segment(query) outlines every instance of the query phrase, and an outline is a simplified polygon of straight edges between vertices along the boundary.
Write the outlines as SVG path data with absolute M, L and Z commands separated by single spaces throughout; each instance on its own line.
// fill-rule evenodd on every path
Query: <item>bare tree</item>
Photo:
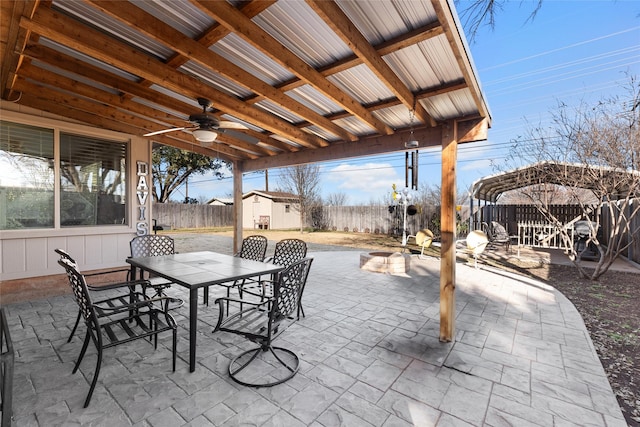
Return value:
M 555 228 L 568 249 L 570 259 L 578 269 L 581 276 L 595 280 L 605 273 L 616 258 L 640 236 L 640 227 L 631 230 L 634 218 L 640 217 L 640 204 L 637 200 L 640 193 L 640 94 L 640 82 L 637 77 L 630 77 L 626 88 L 628 92 L 625 98 L 615 97 L 601 101 L 594 105 L 583 103 L 573 110 L 563 103 L 553 114 L 552 128 L 532 127 L 520 143 L 515 145 L 507 164 L 513 163 L 517 166 L 531 162 L 546 182 L 561 186 L 565 195 L 580 205 L 583 219 L 589 227 L 589 235 L 584 250 L 578 250 L 572 241 L 571 228 L 561 222 L 551 214 L 550 204 L 556 202 L 543 191 L 523 191 L 519 194 L 529 199 Z M 582 253 L 589 247 L 596 247 L 599 257 L 593 272 L 588 272 L 581 260 Z M 598 239 L 598 229 L 606 225 L 605 242 Z M 603 223 L 602 210 L 607 212 L 607 221 Z M 592 191 L 588 198 L 584 195 L 584 188 Z
M 474 40 L 480 28 L 486 25 L 493 29 L 496 23 L 496 16 L 509 0 L 474 0 L 470 1 L 455 0 L 456 6 L 460 12 L 460 16 L 465 32 L 468 36 L 470 41 Z M 533 10 L 526 21 L 533 20 L 540 9 L 544 0 L 537 0 Z
M 279 180 L 282 191 L 288 192 L 297 195 L 299 199 L 298 204 L 295 208 L 300 212 L 300 232 L 303 232 L 307 217 L 310 212 L 312 207 L 319 201 L 320 169 L 318 165 L 305 164 L 283 169 L 283 172 Z
M 327 196 L 325 202 L 326 205 L 333 206 L 343 206 L 347 205 L 348 201 L 348 197 L 345 193 L 339 192 L 335 193 L 332 193 Z

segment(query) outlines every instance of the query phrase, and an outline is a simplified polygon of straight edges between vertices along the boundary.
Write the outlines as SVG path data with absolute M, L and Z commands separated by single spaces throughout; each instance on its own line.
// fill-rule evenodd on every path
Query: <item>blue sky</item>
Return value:
M 513 140 L 524 133 L 527 123 L 542 124 L 549 123 L 550 113 L 561 101 L 569 105 L 579 105 L 582 101 L 593 102 L 612 95 L 624 93 L 621 87 L 627 80 L 625 72 L 640 76 L 640 0 L 583 1 L 545 0 L 534 19 L 528 19 L 538 0 L 508 1 L 497 14 L 495 29 L 483 28 L 469 45 L 478 76 L 492 114 L 492 127 L 486 142 L 461 145 L 458 154 L 458 189 L 464 191 L 477 179 L 495 173 L 490 161 L 499 162 L 505 157 Z M 321 194 L 345 193 L 349 204 L 363 204 L 388 200 L 394 183 L 400 188 L 404 186 L 404 153 L 321 163 Z M 228 197 L 233 189 L 231 179 L 218 180 L 198 175 L 189 181 L 189 196 L 197 198 Z M 440 152 L 435 150 L 420 150 L 419 185 L 440 185 Z M 243 191 L 264 190 L 265 181 L 264 174 L 251 173 L 243 177 Z M 269 190 L 277 189 L 279 170 L 269 170 Z M 185 196 L 183 188 L 177 198 Z

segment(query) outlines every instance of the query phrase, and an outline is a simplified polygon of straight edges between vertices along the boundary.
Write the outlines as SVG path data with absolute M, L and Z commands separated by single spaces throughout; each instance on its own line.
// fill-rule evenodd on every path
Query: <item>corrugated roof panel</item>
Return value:
M 362 104 L 372 103 L 380 100 L 395 97 L 394 93 L 384 84 L 378 78 L 365 64 L 360 65 L 333 75 L 327 78 L 333 83 L 346 93 L 357 101 Z
M 310 85 L 307 84 L 287 92 L 288 96 L 316 112 L 322 115 L 327 115 L 343 111 L 343 108 L 332 100 L 323 95 L 316 89 Z
M 179 70 L 192 75 L 203 81 L 228 94 L 241 98 L 251 96 L 253 92 L 213 71 L 211 69 L 193 61 L 189 61 L 178 68 Z
M 248 72 L 271 85 L 274 86 L 281 82 L 289 80 L 295 76 L 280 64 L 246 42 L 241 38 L 234 34 L 229 34 L 210 48 L 213 51 Z
M 435 87 L 443 83 L 437 73 L 432 67 L 428 59 L 418 46 L 411 46 L 406 48 L 385 56 L 384 59 L 389 66 L 400 79 L 411 91 L 416 92 L 426 88 Z
M 290 111 L 268 100 L 262 100 L 254 105 L 291 123 L 298 123 L 304 120 L 298 116 L 294 114 Z
M 463 90 L 460 90 L 453 92 L 447 94 L 449 97 L 452 103 L 456 106 L 457 114 L 461 116 L 473 115 L 477 115 L 477 110 L 476 105 L 470 91 L 467 89 Z
M 112 37 L 137 48 L 142 51 L 162 59 L 166 59 L 174 53 L 173 50 L 135 30 L 122 22 L 103 13 L 89 4 L 81 1 L 73 0 L 55 0 L 51 8 L 72 16 L 79 21 L 84 22 Z
M 348 132 L 360 136 L 369 135 L 376 132 L 374 128 L 355 117 L 351 116 L 345 118 L 334 120 L 334 123 L 343 128 Z
M 215 21 L 187 0 L 173 0 L 169 1 L 134 1 L 135 6 L 140 8 L 151 14 L 163 22 L 169 25 L 191 38 L 195 38 L 213 25 Z
M 448 41 L 444 35 L 443 35 L 418 43 L 417 47 L 421 50 L 424 57 L 429 59 L 429 62 L 440 82 L 444 83 L 456 80 L 463 77 L 455 56 L 450 48 Z
M 411 125 L 412 119 L 410 110 L 403 105 L 397 105 L 395 106 L 374 111 L 373 114 L 385 123 L 394 129 L 400 129 L 409 127 Z M 413 124 L 416 125 L 421 124 L 413 117 Z
M 306 3 L 298 1 L 277 2 L 253 20 L 257 24 L 291 51 L 312 67 L 318 68 L 353 54 L 349 48 L 317 15 Z
M 457 117 L 477 114 L 477 110 L 474 102 L 468 90 L 464 89 L 450 93 L 440 95 L 422 100 L 421 103 L 424 107 L 432 116 L 435 120 L 445 120 Z
M 107 71 L 125 79 L 133 81 L 139 80 L 139 77 L 125 71 L 93 58 L 78 51 L 69 48 L 45 37 L 40 37 L 39 42 L 42 46 L 48 47 L 54 50 L 87 63 L 93 66 Z
M 332 142 L 340 140 L 340 138 L 338 138 L 333 134 L 329 132 L 328 132 L 321 128 L 314 125 L 315 126 L 309 126 L 304 128 L 303 130 L 311 134 Z
M 430 2 L 415 0 L 408 1 L 404 0 L 392 1 L 385 0 L 367 1 L 352 1 L 338 0 L 337 3 L 343 11 L 371 44 L 376 45 L 428 23 L 436 21 L 436 14 Z

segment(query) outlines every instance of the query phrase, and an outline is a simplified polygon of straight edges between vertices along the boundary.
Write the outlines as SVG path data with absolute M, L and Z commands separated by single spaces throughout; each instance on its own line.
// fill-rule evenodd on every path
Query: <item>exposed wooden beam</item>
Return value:
M 478 118 L 462 119 L 456 120 L 456 125 L 457 129 L 456 131 L 458 143 L 464 143 L 480 141 L 488 139 L 488 122 L 487 118 L 483 118 L 477 117 Z
M 232 80 L 250 90 L 255 92 L 297 115 L 306 121 L 322 128 L 343 140 L 357 140 L 357 136 L 351 134 L 316 112 L 289 97 L 282 91 L 277 89 L 207 48 L 131 3 L 119 0 L 115 1 L 101 1 L 87 0 L 102 11 L 122 21 L 180 53 L 183 57 L 188 58 Z
M 469 59 L 470 53 L 466 51 L 466 47 L 463 43 L 464 35 L 454 34 L 454 32 L 458 32 L 458 28 L 455 23 L 455 20 L 451 11 L 449 2 L 446 0 L 433 0 L 432 3 L 437 16 L 443 28 L 446 37 L 465 80 L 469 88 L 477 109 L 480 115 L 487 118 L 489 126 L 491 125 L 491 118 L 485 102 L 481 98 L 482 94 L 477 77 L 474 73 L 474 68 Z
M 294 153 L 284 153 L 269 158 L 264 157 L 245 161 L 244 168 L 246 172 L 303 164 L 321 162 L 339 159 L 354 158 L 394 152 L 408 151 L 404 146 L 410 134 L 410 130 L 403 130 L 391 135 L 363 137 L 358 142 L 336 143 L 329 146 L 312 150 L 304 150 Z M 419 140 L 421 149 L 441 145 L 441 126 L 432 127 L 424 125 L 420 128 L 414 129 L 412 138 Z
M 107 86 L 121 92 L 122 108 L 128 109 L 128 103 L 134 101 L 122 95 L 126 94 L 135 97 L 146 99 L 158 105 L 174 111 L 191 111 L 194 107 L 190 104 L 184 103 L 179 100 L 103 70 L 95 66 L 82 62 L 77 59 L 46 47 L 39 46 L 29 46 L 25 51 L 25 55 L 58 68 L 94 81 L 100 85 Z M 270 150 L 274 148 L 281 151 L 297 151 L 297 148 L 273 138 L 266 134 L 250 130 L 238 131 L 256 139 L 261 142 Z M 157 112 L 152 117 L 163 118 L 166 114 L 159 110 L 153 110 Z M 179 126 L 188 125 L 185 118 Z M 33 79 L 38 80 L 38 76 L 30 75 Z
M 220 23 L 241 37 L 247 42 L 275 60 L 338 104 L 381 134 L 392 134 L 393 130 L 370 113 L 359 103 L 354 100 L 325 78 L 316 70 L 290 51 L 286 47 L 228 3 L 222 2 L 192 1 Z
M 443 34 L 443 30 L 438 20 L 420 27 L 375 46 L 378 55 L 383 56 Z M 354 54 L 318 69 L 323 76 L 327 77 L 360 65 L 364 62 Z M 294 78 L 277 86 L 279 88 L 286 91 L 294 89 L 306 84 L 298 78 Z
M 359 30 L 355 26 L 335 2 L 331 0 L 307 0 L 307 3 L 323 20 L 381 81 L 408 109 L 414 113 L 417 119 L 432 126 L 436 125 L 435 121 L 417 101 L 411 91 L 393 71 Z
M 185 121 L 165 112 L 139 103 L 126 100 L 121 96 L 107 92 L 98 88 L 69 77 L 61 75 L 31 64 L 27 64 L 20 68 L 19 76 L 53 87 L 88 98 L 117 109 L 127 110 L 145 117 L 153 118 L 163 122 L 168 123 L 175 127 L 185 126 Z M 158 125 L 147 120 L 148 126 Z
M 13 84 L 15 80 L 17 71 L 21 64 L 23 58 L 21 53 L 30 37 L 30 32 L 20 27 L 18 24 L 22 16 L 30 18 L 40 4 L 40 0 L 26 0 L 24 1 L 0 1 L 0 28 L 2 32 L 0 35 L 0 57 L 1 61 L 0 70 L 0 94 L 5 99 L 13 98 Z
M 123 70 L 152 81 L 159 85 L 194 98 L 201 96 L 212 99 L 236 117 L 284 136 L 304 146 L 317 147 L 324 144 L 323 140 L 305 133 L 294 126 L 278 118 L 215 89 L 195 78 L 177 71 L 157 60 L 142 54 L 128 46 L 91 28 L 80 25 L 74 20 L 52 11 L 39 9 L 31 20 L 22 18 L 21 26 Z

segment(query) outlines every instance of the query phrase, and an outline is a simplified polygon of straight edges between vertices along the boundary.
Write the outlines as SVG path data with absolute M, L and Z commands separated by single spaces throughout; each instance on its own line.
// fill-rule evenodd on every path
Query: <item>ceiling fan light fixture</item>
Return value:
M 204 144 L 209 144 L 214 142 L 218 135 L 218 133 L 212 130 L 208 129 L 197 129 L 192 132 L 196 140 Z

